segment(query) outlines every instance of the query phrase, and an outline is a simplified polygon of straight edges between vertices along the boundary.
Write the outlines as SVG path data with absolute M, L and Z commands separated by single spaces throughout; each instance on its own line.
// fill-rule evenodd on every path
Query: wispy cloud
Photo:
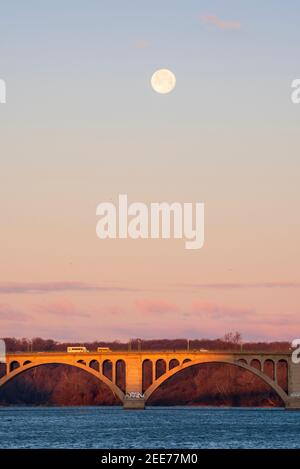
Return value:
M 250 283 L 238 282 L 228 283 L 224 282 L 218 283 L 210 283 L 188 284 L 190 285 L 185 284 L 184 286 L 193 288 L 198 289 L 229 289 L 227 290 L 234 289 L 296 289 L 300 288 L 300 282 L 287 282 L 281 281 L 283 282 L 256 282 Z
M 244 307 L 227 305 L 219 304 L 213 302 L 203 301 L 195 301 L 192 305 L 192 312 L 198 314 L 204 314 L 209 316 L 215 319 L 225 319 L 227 318 L 240 319 L 251 316 L 256 312 L 250 308 L 246 308 Z
M 213 26 L 221 30 L 239 30 L 241 27 L 241 23 L 238 21 L 231 21 L 222 19 L 219 17 L 214 15 L 208 14 L 204 14 L 200 16 L 200 20 L 205 23 Z
M 37 304 L 33 306 L 33 311 L 43 314 L 48 314 L 57 316 L 74 317 L 90 317 L 90 314 L 87 313 L 80 310 L 72 303 L 66 300 L 44 304 Z
M 0 304 L 0 321 L 25 321 L 31 318 L 30 317 L 30 316 L 25 313 L 24 313 L 13 308 L 10 305 L 6 304 Z
M 174 304 L 161 299 L 153 300 L 143 299 L 135 301 L 135 304 L 139 312 L 146 313 L 163 313 L 174 312 L 178 311 L 178 307 Z
M 0 293 L 5 294 L 34 294 L 73 291 L 93 291 L 112 292 L 110 291 L 119 292 L 123 292 L 138 291 L 138 289 L 126 287 L 118 286 L 106 285 L 100 285 L 88 283 L 73 281 L 65 281 L 61 282 L 4 282 L 0 283 Z

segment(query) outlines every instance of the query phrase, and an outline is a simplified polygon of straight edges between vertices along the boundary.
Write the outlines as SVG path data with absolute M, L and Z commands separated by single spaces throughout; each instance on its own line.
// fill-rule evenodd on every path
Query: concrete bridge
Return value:
M 144 409 L 146 402 L 155 390 L 172 376 L 183 370 L 199 364 L 216 363 L 230 364 L 249 371 L 264 381 L 279 395 L 287 409 L 300 409 L 300 365 L 292 362 L 291 353 L 262 353 L 215 351 L 127 351 L 108 351 L 104 352 L 79 352 L 75 353 L 57 352 L 39 352 L 7 354 L 6 367 L 6 373 L 0 380 L 0 386 L 4 385 L 9 381 L 24 372 L 35 367 L 48 364 L 61 364 L 74 366 L 89 373 L 107 385 L 117 398 L 123 403 L 123 407 L 129 409 Z M 283 364 L 287 370 L 287 391 L 278 384 L 278 367 Z M 145 372 L 146 366 L 151 377 L 150 382 L 145 385 Z M 122 373 L 123 383 L 119 380 Z

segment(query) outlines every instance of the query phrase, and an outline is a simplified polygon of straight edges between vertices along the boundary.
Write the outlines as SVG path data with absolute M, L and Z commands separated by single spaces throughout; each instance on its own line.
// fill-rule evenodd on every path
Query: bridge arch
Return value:
M 98 360 L 92 359 L 89 363 L 89 367 L 93 369 L 98 372 L 100 372 L 100 364 Z
M 267 358 L 269 359 L 264 360 L 263 365 L 263 372 L 273 380 L 275 379 L 276 369 L 277 364 L 276 364 L 274 360 Z
M 126 390 L 126 361 L 122 359 L 120 359 L 116 361 L 115 366 L 115 382 L 119 389 L 120 388 L 125 394 Z
M 187 358 L 183 360 L 183 364 L 193 361 L 189 358 Z
M 114 383 L 110 380 L 104 375 L 98 372 L 92 368 L 88 367 L 83 364 L 79 362 L 70 362 L 67 360 L 50 360 L 52 361 L 37 362 L 33 362 L 29 363 L 24 366 L 20 366 L 16 368 L 12 371 L 5 375 L 0 379 L 0 387 L 1 387 L 11 380 L 17 376 L 30 369 L 45 365 L 66 365 L 75 367 L 80 369 L 92 375 L 98 379 L 98 380 L 107 385 L 114 395 L 118 397 L 122 404 L 125 396 L 123 391 Z
M 266 375 L 256 368 L 252 367 L 247 364 L 237 361 L 214 359 L 210 360 L 206 358 L 206 359 L 191 360 L 186 362 L 181 365 L 174 368 L 170 370 L 153 382 L 151 386 L 144 392 L 145 400 L 146 402 L 157 388 L 158 388 L 164 383 L 171 377 L 183 370 L 200 364 L 216 363 L 220 363 L 229 364 L 242 368 L 252 373 L 260 378 L 274 390 L 279 396 L 283 401 L 286 404 L 288 400 L 288 395 L 276 382 L 272 380 Z
M 257 369 L 258 371 L 262 371 L 263 367 L 262 361 L 258 360 L 260 359 L 255 358 L 250 361 L 250 367 L 253 369 Z
M 247 365 L 248 364 L 246 359 L 242 358 L 243 359 L 239 359 L 238 362 L 239 363 Z
M 155 378 L 155 373 L 154 364 L 152 360 L 148 358 L 147 358 L 143 360 L 142 365 L 142 392 L 144 393 L 147 388 L 150 387 L 153 382 Z
M 9 364 L 9 372 L 12 372 L 17 369 L 20 368 L 21 365 L 20 364 L 17 360 L 13 361 Z
M 107 359 L 103 361 L 102 366 L 102 375 L 104 376 L 111 381 L 113 381 L 113 363 L 111 359 Z
M 178 366 L 179 366 L 180 363 L 179 362 L 177 359 L 171 359 L 169 362 L 169 370 L 170 370 Z
M 288 393 L 289 387 L 289 365 L 287 360 L 285 359 L 279 359 L 276 364 L 276 367 L 277 381 L 281 388 L 282 387 L 284 391 Z
M 167 364 L 165 359 L 161 358 L 157 360 L 156 359 L 155 371 L 155 375 L 154 379 L 158 379 L 162 376 L 167 372 Z

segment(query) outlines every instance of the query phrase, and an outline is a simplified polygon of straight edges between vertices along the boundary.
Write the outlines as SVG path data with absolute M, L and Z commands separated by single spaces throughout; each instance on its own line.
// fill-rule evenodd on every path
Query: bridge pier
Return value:
M 286 404 L 286 410 L 296 410 L 300 411 L 300 395 L 299 397 L 289 396 L 289 398 Z
M 144 410 L 145 408 L 145 399 L 141 398 L 136 399 L 132 398 L 129 398 L 125 397 L 123 403 L 123 409 L 126 410 Z
M 133 353 L 128 356 L 126 364 L 126 392 L 123 401 L 123 409 L 130 410 L 145 410 L 145 398 L 142 389 L 143 376 L 142 375 L 142 366 L 143 360 L 141 354 L 137 353 Z
M 286 410 L 300 410 L 300 364 L 294 362 L 290 359 L 290 364 L 288 372 L 288 399 L 286 403 Z

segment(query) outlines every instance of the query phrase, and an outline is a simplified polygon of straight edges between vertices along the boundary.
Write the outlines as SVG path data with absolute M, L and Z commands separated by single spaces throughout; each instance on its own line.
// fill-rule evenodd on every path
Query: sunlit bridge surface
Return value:
M 122 404 L 125 409 L 144 409 L 147 404 L 151 403 L 151 396 L 169 380 L 189 368 L 210 363 L 220 363 L 242 369 L 251 373 L 267 384 L 280 397 L 286 408 L 295 409 L 300 409 L 300 367 L 291 359 L 291 353 L 285 352 L 272 353 L 262 352 L 238 352 L 198 350 L 192 351 L 143 351 L 135 352 L 113 351 L 108 349 L 106 353 L 85 351 L 81 353 L 74 352 L 70 353 L 55 352 L 7 354 L 5 371 L 0 380 L 0 389 L 26 371 L 42 366 L 58 364 L 72 366 L 89 374 L 105 385 Z M 286 386 L 280 382 L 278 373 L 284 364 L 287 374 L 287 381 Z

